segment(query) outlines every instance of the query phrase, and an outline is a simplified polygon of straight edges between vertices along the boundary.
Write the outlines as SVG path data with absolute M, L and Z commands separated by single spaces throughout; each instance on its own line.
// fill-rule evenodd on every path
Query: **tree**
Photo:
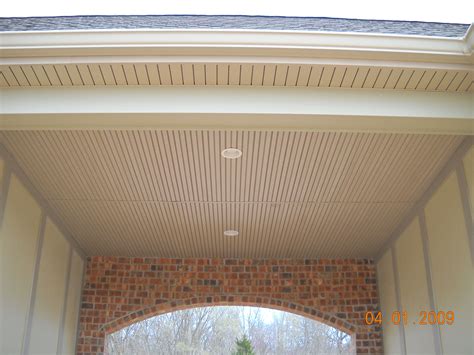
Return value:
M 236 338 L 236 343 L 237 349 L 235 353 L 234 351 L 234 355 L 255 355 L 255 354 L 254 350 L 250 341 L 245 334 L 244 334 L 242 338 L 240 340 Z
M 215 306 L 213 307 L 201 307 L 171 312 L 152 317 L 133 324 L 107 336 L 106 348 L 105 353 L 109 355 L 125 355 L 138 354 L 143 355 L 166 354 L 179 354 L 198 355 L 221 354 L 248 355 L 252 354 L 265 355 L 281 354 L 286 355 L 298 354 L 303 355 L 323 354 L 328 355 L 355 354 L 352 344 L 350 335 L 308 318 L 285 312 L 269 310 L 264 310 L 254 307 Z

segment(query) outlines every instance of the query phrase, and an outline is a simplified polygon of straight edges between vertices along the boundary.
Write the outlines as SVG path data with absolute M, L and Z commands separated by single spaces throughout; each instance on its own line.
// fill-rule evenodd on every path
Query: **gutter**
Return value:
M 125 29 L 107 30 L 41 31 L 0 32 L 0 64 L 20 64 L 23 57 L 29 63 L 55 61 L 60 58 L 68 63 L 79 61 L 81 57 L 93 57 L 99 60 L 104 57 L 113 62 L 113 57 L 132 57 L 134 62 L 150 56 L 165 57 L 193 58 L 200 57 L 207 61 L 221 57 L 230 57 L 273 58 L 287 58 L 314 59 L 320 58 L 388 61 L 404 61 L 455 64 L 473 64 L 473 27 L 472 24 L 464 38 L 379 34 L 294 31 L 244 30 L 197 30 L 193 29 L 177 30 L 129 30 Z

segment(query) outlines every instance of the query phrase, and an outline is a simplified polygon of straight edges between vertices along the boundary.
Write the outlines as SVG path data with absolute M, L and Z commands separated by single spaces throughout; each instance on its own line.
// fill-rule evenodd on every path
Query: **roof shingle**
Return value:
M 224 15 L 128 15 L 126 16 L 92 16 L 46 17 L 0 18 L 0 31 L 36 31 L 69 30 L 114 29 L 237 29 L 280 30 L 374 33 L 448 37 L 463 37 L 470 25 L 464 24 L 432 23 L 424 22 L 376 20 L 366 20 L 316 17 L 280 17 L 258 16 Z

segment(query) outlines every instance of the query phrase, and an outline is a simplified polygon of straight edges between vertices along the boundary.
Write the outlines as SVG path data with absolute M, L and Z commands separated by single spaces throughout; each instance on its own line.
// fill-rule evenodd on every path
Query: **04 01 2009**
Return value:
M 418 313 L 416 319 L 413 320 L 410 316 L 407 311 L 401 310 L 403 311 L 394 311 L 388 314 L 383 314 L 380 311 L 376 312 L 368 311 L 365 315 L 365 323 L 368 325 L 390 322 L 395 325 L 401 324 L 407 325 L 411 324 L 416 325 L 432 325 L 436 324 L 443 325 L 452 325 L 455 320 L 455 315 L 454 311 L 425 311 L 423 310 Z

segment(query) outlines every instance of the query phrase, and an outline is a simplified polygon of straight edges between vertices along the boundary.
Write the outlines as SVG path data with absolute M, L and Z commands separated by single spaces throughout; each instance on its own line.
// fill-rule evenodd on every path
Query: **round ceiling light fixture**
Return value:
M 234 237 L 239 235 L 239 232 L 235 230 L 225 230 L 224 233 L 225 236 Z
M 236 159 L 242 156 L 242 151 L 236 148 L 225 148 L 221 153 L 222 156 L 227 159 Z

